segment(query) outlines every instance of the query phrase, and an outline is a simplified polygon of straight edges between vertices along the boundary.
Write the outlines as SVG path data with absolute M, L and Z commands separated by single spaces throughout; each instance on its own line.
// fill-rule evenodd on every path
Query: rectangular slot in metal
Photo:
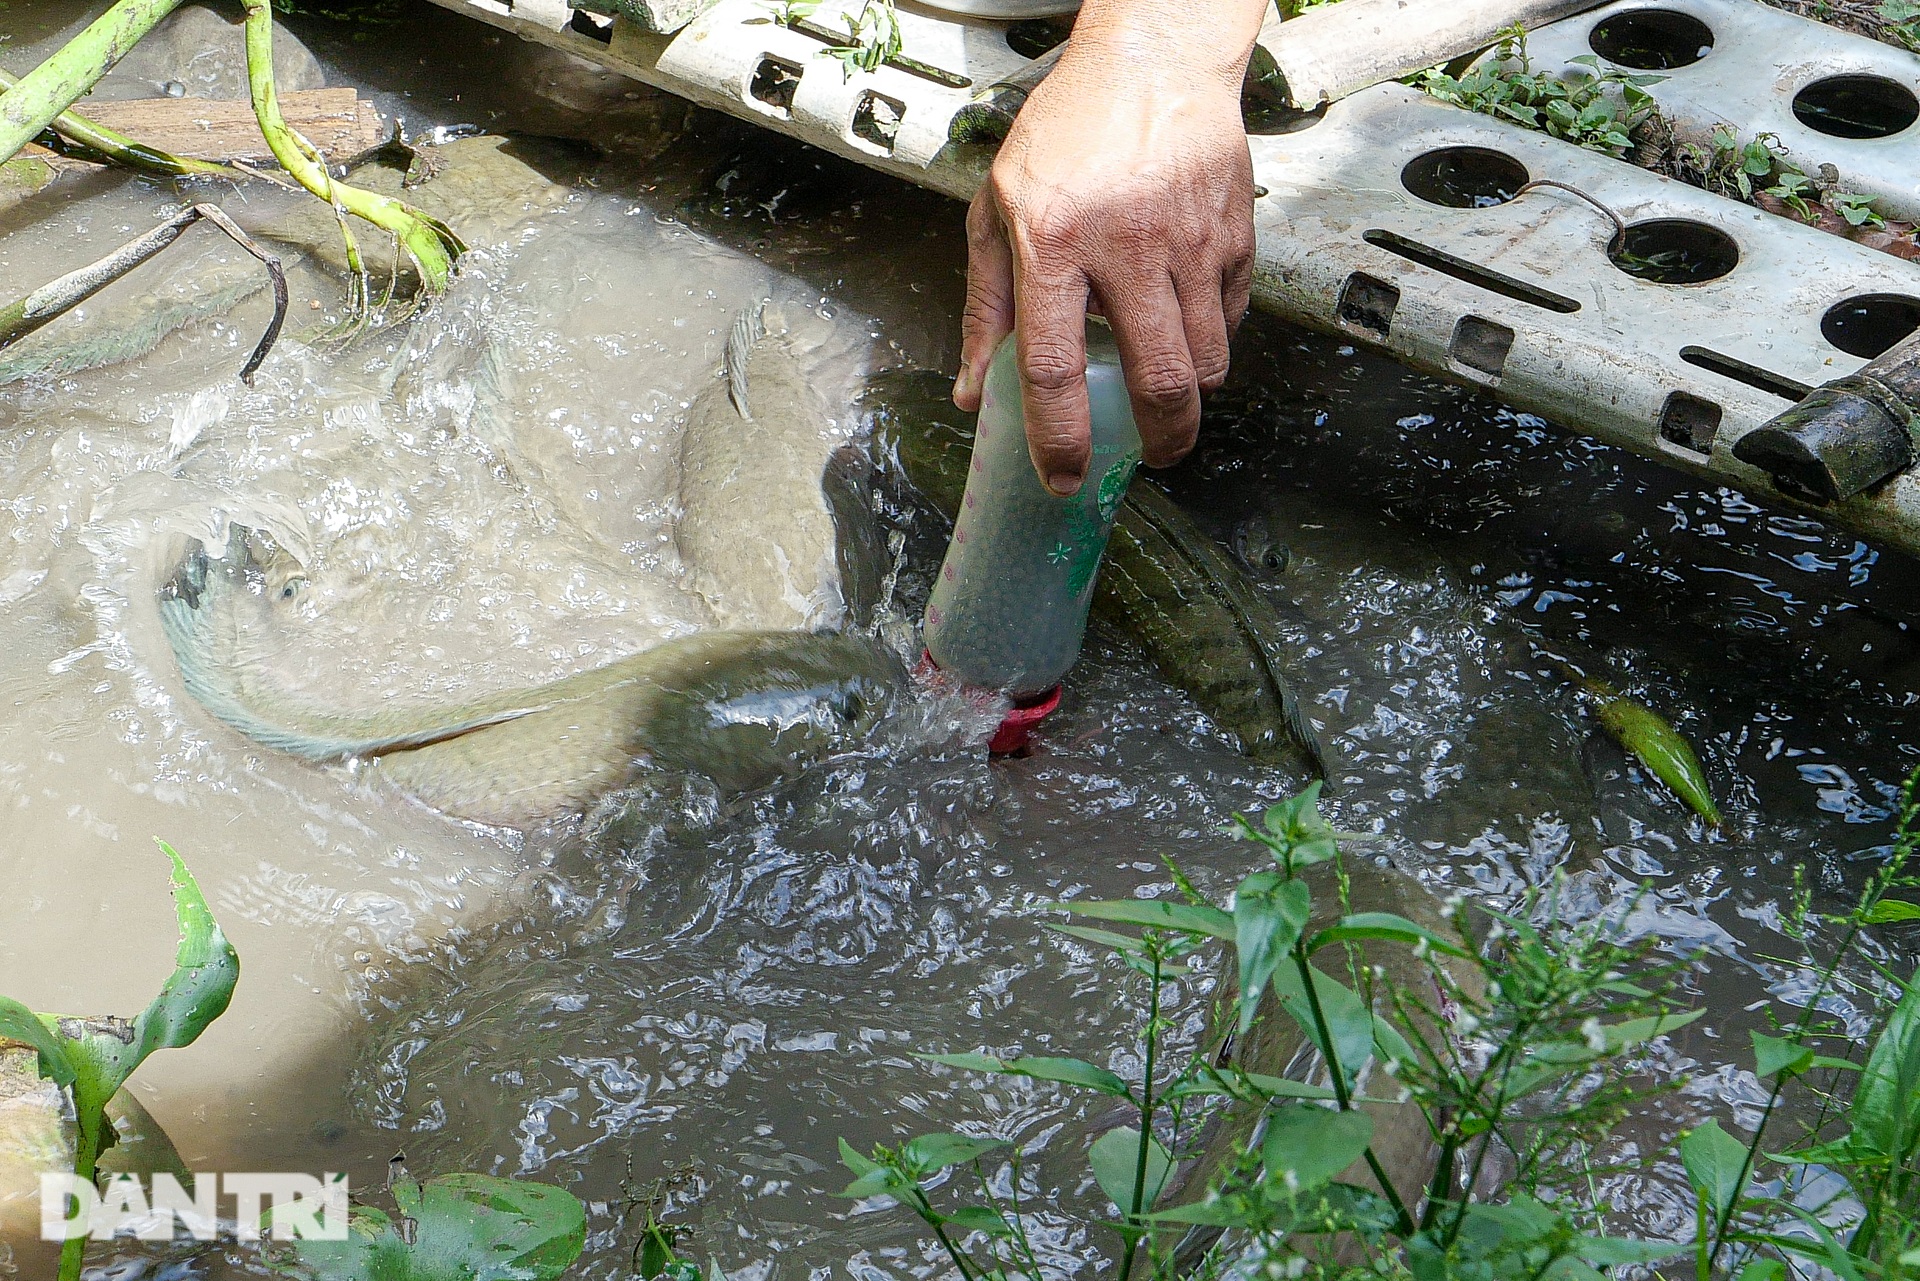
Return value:
M 1363 240 L 1376 247 L 1463 282 L 1513 300 L 1563 314 L 1579 312 L 1581 304 L 1575 300 L 1492 270 L 1443 250 L 1418 243 L 1391 231 L 1373 228 L 1363 233 Z
M 1449 344 L 1449 357 L 1459 365 L 1496 379 L 1500 377 L 1515 338 L 1515 332 L 1506 326 L 1477 316 L 1469 315 L 1461 319 L 1456 326 Z
M 1797 403 L 1811 393 L 1813 388 L 1767 370 L 1698 346 L 1690 345 L 1680 349 L 1681 358 L 1686 362 L 1791 402 Z
M 584 8 L 574 8 L 571 13 L 568 23 L 569 29 L 575 33 L 594 40 L 602 44 L 611 44 L 613 30 L 613 19 L 601 16 Z
M 782 116 L 790 116 L 798 85 L 805 71 L 800 64 L 772 54 L 763 54 L 754 72 L 749 88 L 752 98 L 769 107 Z
M 1659 416 L 1658 427 L 1661 438 L 1670 444 L 1703 457 L 1709 455 L 1723 416 L 1722 406 L 1715 403 L 1679 390 L 1668 395 Z
M 1383 340 L 1387 336 L 1400 300 L 1400 292 L 1394 285 L 1362 272 L 1354 272 L 1344 282 L 1337 304 L 1337 316 L 1343 323 L 1366 330 Z
M 904 117 L 906 104 L 894 98 L 870 90 L 863 93 L 856 108 L 851 128 L 856 137 L 886 152 L 892 152 L 900 123 Z

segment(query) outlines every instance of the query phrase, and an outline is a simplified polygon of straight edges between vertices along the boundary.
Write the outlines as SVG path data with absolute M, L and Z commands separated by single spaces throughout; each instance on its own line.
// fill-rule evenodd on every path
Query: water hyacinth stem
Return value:
M 442 293 L 448 284 L 454 260 L 466 247 L 448 227 L 404 202 L 333 180 L 316 148 L 283 120 L 275 88 L 272 55 L 273 20 L 269 0 L 247 0 L 245 27 L 248 79 L 253 108 L 265 141 L 282 167 L 313 195 L 394 235 L 417 267 L 428 294 Z
M 238 177 L 245 176 L 224 163 L 180 157 L 145 144 L 102 126 L 72 111 L 64 111 L 53 118 L 50 128 L 62 138 L 109 162 L 156 176 L 171 177 L 217 174 Z M 0 89 L 11 91 L 20 82 L 4 71 L 0 71 Z
M 183 0 L 121 0 L 106 13 L 0 96 L 0 161 L 9 160 L 56 121 L 72 103 L 89 91 L 126 53 Z

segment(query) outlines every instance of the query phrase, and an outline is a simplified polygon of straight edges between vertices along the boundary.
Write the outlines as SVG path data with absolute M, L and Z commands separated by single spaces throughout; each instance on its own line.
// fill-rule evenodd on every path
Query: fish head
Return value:
M 160 585 L 161 600 L 182 602 L 190 610 L 202 610 L 229 603 L 229 594 L 250 599 L 263 611 L 293 609 L 304 597 L 310 584 L 305 567 L 268 532 L 236 523 L 228 526 L 228 542 L 224 555 L 213 557 L 200 539 L 189 540 L 172 574 Z
M 890 715 L 908 684 L 901 658 L 877 640 L 857 634 L 771 633 L 712 633 L 698 638 L 701 657 L 683 679 L 673 682 L 648 734 L 654 764 L 705 774 L 726 791 L 748 791 L 797 772 L 808 762 L 864 743 Z
M 1268 517 L 1263 513 L 1257 513 L 1238 525 L 1233 534 L 1233 547 L 1237 558 L 1250 570 L 1280 573 L 1289 568 L 1292 558 L 1291 550 L 1277 536 Z

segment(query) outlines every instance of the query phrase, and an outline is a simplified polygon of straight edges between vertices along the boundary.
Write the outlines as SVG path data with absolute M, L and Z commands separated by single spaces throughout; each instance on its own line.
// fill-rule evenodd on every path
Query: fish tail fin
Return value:
M 753 420 L 749 407 L 748 358 L 755 344 L 765 336 L 766 330 L 763 314 L 766 305 L 765 301 L 743 309 L 736 315 L 724 349 L 723 358 L 730 399 L 742 419 L 750 424 Z

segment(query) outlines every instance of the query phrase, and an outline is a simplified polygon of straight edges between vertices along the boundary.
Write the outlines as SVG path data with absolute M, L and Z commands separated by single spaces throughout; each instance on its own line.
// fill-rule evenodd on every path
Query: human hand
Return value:
M 1201 393 L 1221 386 L 1229 365 L 1229 341 L 1248 305 L 1253 245 L 1251 161 L 1240 114 L 1240 86 L 1253 31 L 1239 44 L 1216 27 L 1184 57 L 1170 56 L 1164 37 L 1149 46 L 1118 32 L 1082 33 L 1092 15 L 1084 9 L 1074 40 L 1024 107 L 968 214 L 969 266 L 961 367 L 953 398 L 961 409 L 976 411 L 988 363 L 1018 314 L 1018 349 L 1030 452 L 1043 482 L 1059 495 L 1077 492 L 1090 462 L 1090 431 L 1085 369 L 1084 317 L 1091 307 L 1103 314 L 1114 331 L 1148 466 L 1169 466 L 1190 452 L 1198 431 Z

